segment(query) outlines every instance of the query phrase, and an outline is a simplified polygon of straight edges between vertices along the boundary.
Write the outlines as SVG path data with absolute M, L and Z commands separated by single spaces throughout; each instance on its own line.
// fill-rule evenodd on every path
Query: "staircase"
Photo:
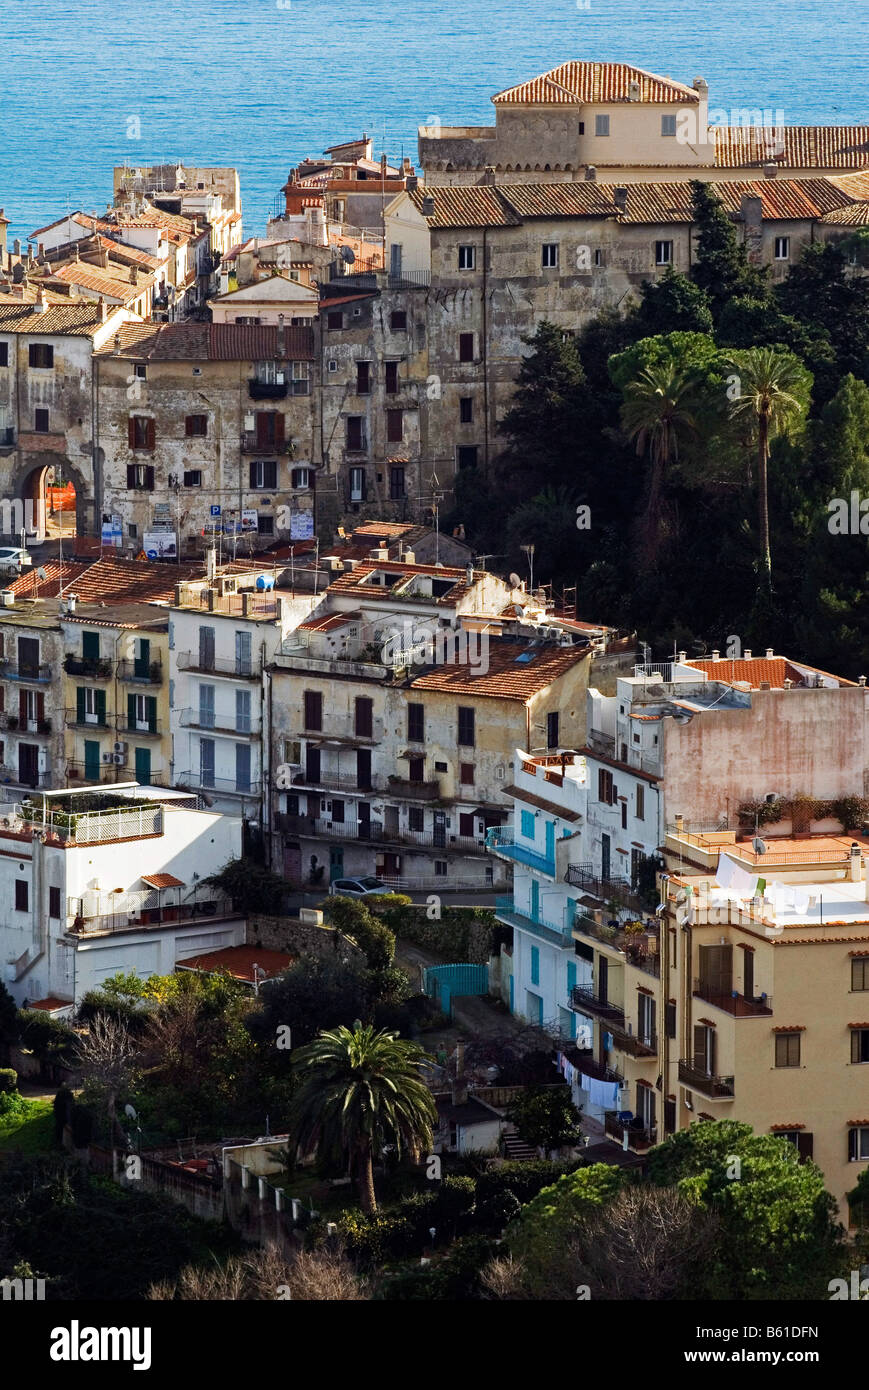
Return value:
M 535 1161 L 539 1159 L 539 1155 L 537 1151 L 518 1137 L 515 1133 L 504 1133 L 503 1138 L 505 1157 L 508 1161 Z

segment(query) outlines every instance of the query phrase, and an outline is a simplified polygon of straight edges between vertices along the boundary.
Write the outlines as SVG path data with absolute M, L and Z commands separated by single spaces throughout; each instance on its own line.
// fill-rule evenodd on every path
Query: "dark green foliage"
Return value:
M 769 294 L 766 272 L 750 263 L 744 246 L 737 239 L 735 226 L 713 187 L 708 183 L 698 180 L 691 183 L 695 227 L 694 232 L 694 261 L 691 271 L 691 279 L 706 295 L 715 321 L 727 304 L 736 297 L 768 300 Z
M 369 969 L 380 972 L 391 967 L 395 949 L 395 938 L 393 932 L 378 919 L 365 903 L 353 898 L 338 895 L 327 898 L 321 905 L 327 920 L 346 936 L 354 940 L 365 956 Z
M 77 1051 L 77 1036 L 73 1029 L 61 1021 L 52 1018 L 40 1010 L 22 1010 L 19 1015 L 21 1030 L 20 1040 L 23 1046 L 32 1051 L 44 1066 L 69 1065 L 74 1062 Z
M 72 1122 L 73 1109 L 75 1102 L 73 1093 L 68 1087 L 62 1086 L 57 1091 L 53 1104 L 54 1128 L 55 1141 L 58 1146 L 62 1143 L 64 1127 Z
M 343 964 L 317 958 L 304 957 L 261 989 L 260 996 L 261 1009 L 248 1014 L 245 1025 L 252 1038 L 273 1053 L 276 1066 L 288 1065 L 290 1054 L 275 1047 L 279 1026 L 290 1026 L 293 1048 L 309 1043 L 320 1031 L 340 1025 L 351 1025 L 356 1018 L 368 1018 L 372 1007 L 371 990 L 368 972 L 359 964 Z
M 636 311 L 636 320 L 642 329 L 642 337 L 677 332 L 691 332 L 711 334 L 713 330 L 713 319 L 706 290 L 687 277 L 677 272 L 670 266 L 656 282 L 643 282 L 642 299 Z
M 81 1104 L 75 1104 L 72 1109 L 71 1116 L 72 1138 L 73 1146 L 77 1149 L 84 1149 L 89 1145 L 92 1139 L 95 1125 L 93 1111 L 88 1107 Z
M 516 1126 L 519 1137 L 533 1147 L 548 1151 L 574 1144 L 579 1141 L 581 1114 L 572 1101 L 570 1088 L 566 1085 L 556 1086 L 534 1086 L 526 1088 L 513 1103 L 507 1115 L 508 1120 Z
M 541 1189 L 551 1185 L 564 1175 L 575 1172 L 584 1165 L 583 1160 L 560 1162 L 552 1160 L 538 1160 L 530 1162 L 507 1162 L 491 1167 L 477 1179 L 476 1191 L 478 1204 L 492 1202 L 508 1191 L 523 1205 L 533 1199 Z
M 11 1093 L 17 1091 L 18 1075 L 14 1069 L 10 1068 L 0 1068 L 0 1094 L 5 1093 Z
M 20 1027 L 17 1007 L 4 983 L 0 982 L 0 1045 L 18 1042 Z
M 279 914 L 288 888 L 286 880 L 270 871 L 250 857 L 229 861 L 218 873 L 203 880 L 203 884 L 215 887 L 230 897 L 236 910 L 247 913 Z

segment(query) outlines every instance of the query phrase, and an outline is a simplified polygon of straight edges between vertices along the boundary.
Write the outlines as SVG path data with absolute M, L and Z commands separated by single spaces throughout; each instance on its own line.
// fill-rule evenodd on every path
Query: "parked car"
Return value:
M 338 895 L 362 898 L 368 895 L 385 894 L 391 891 L 382 881 L 372 876 L 367 876 L 362 878 L 348 879 L 339 879 L 332 882 L 329 891 L 330 895 Z
M 18 575 L 24 567 L 32 565 L 32 558 L 26 550 L 20 547 L 0 547 L 0 574 L 7 575 Z

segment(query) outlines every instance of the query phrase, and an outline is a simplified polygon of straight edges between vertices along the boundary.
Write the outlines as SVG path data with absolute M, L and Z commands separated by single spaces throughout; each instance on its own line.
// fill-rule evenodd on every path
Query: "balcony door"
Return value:
M 611 844 L 609 835 L 605 833 L 601 837 L 601 878 L 604 882 L 609 880 L 611 871 Z
M 693 1065 L 696 1070 L 708 1076 L 714 1076 L 716 1072 L 716 1036 L 714 1028 L 703 1025 L 695 1025 L 693 1037 Z
M 715 996 L 730 996 L 732 989 L 732 945 L 719 946 L 703 946 L 699 948 L 699 970 L 700 992 L 704 997 Z
M 530 917 L 535 922 L 539 921 L 539 884 L 537 880 L 531 880 Z
M 37 787 L 39 778 L 38 763 L 38 746 L 25 743 L 19 743 L 18 748 L 19 770 L 19 782 L 24 786 Z

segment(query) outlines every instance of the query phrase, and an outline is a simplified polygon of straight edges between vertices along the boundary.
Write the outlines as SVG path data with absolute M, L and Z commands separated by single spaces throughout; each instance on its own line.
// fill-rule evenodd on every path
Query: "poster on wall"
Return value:
M 165 532 L 146 532 L 143 537 L 143 546 L 146 556 L 149 560 L 168 559 L 177 559 L 177 537 L 175 533 L 167 531 Z
M 122 520 L 120 516 L 103 514 L 101 529 L 101 541 L 103 546 L 121 547 L 122 543 Z
M 311 512 L 292 512 L 290 519 L 290 539 L 295 540 L 311 539 L 314 534 L 314 519 Z
M 244 509 L 241 513 L 241 532 L 253 532 L 258 531 L 258 512 L 254 509 Z

